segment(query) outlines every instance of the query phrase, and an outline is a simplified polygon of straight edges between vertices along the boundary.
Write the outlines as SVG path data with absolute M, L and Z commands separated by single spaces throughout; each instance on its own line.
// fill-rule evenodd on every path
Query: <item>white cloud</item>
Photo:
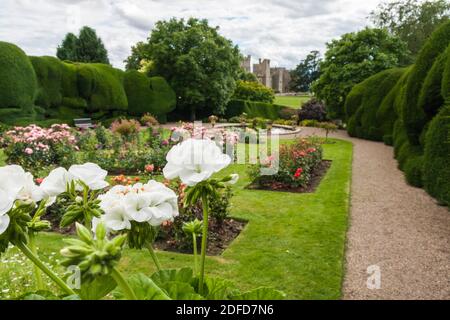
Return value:
M 137 42 L 145 40 L 156 21 L 163 19 L 187 17 L 207 18 L 211 24 L 220 26 L 221 33 L 238 45 L 244 54 L 251 54 L 255 61 L 259 58 L 270 58 L 273 65 L 293 67 L 312 50 L 324 51 L 326 42 L 343 34 L 363 28 L 368 22 L 366 18 L 381 0 L 225 0 L 173 0 L 169 1 L 157 0 L 28 0 L 0 0 L 0 40 L 16 43 L 29 55 L 55 55 L 56 49 L 67 32 L 77 33 L 81 26 L 88 25 L 96 29 L 108 49 L 110 60 L 114 66 L 122 68 L 124 59 L 129 55 L 131 46 Z

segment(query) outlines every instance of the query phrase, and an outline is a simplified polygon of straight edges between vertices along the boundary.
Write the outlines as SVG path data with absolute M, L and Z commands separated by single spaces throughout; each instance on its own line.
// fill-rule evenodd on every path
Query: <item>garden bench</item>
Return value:
M 92 122 L 91 118 L 80 118 L 78 119 L 74 119 L 74 121 L 75 127 L 83 129 L 86 129 L 94 127 L 94 126 L 92 123 Z

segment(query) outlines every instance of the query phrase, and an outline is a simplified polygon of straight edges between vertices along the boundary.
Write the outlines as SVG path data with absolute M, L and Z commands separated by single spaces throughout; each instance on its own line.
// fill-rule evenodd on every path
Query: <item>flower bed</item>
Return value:
M 249 187 L 252 188 L 259 188 L 271 190 L 276 190 L 302 192 L 306 192 L 311 191 L 329 167 L 329 162 L 323 160 L 323 153 L 321 144 L 314 139 L 298 139 L 294 143 L 280 146 L 279 152 L 261 160 L 259 164 L 250 167 L 249 174 L 253 182 Z M 265 170 L 271 173 L 265 175 Z

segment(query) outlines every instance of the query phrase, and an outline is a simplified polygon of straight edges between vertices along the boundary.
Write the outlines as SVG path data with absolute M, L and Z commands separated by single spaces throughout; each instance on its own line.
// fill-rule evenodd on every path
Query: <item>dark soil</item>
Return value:
M 209 228 L 207 251 L 207 255 L 220 255 L 240 233 L 244 228 L 247 222 L 228 218 L 220 224 L 210 223 Z M 160 250 L 192 254 L 192 246 L 187 246 L 173 238 L 166 238 L 162 239 L 157 239 L 154 244 L 154 247 Z M 198 252 L 200 255 L 201 237 L 197 238 Z
M 256 180 L 251 183 L 247 188 L 250 189 L 260 190 L 277 191 L 285 192 L 302 193 L 311 193 L 315 191 L 331 165 L 332 160 L 322 160 L 311 173 L 311 178 L 308 185 L 305 187 L 301 187 L 293 188 L 287 185 L 284 185 L 280 183 L 274 182 L 267 183 L 263 184 Z

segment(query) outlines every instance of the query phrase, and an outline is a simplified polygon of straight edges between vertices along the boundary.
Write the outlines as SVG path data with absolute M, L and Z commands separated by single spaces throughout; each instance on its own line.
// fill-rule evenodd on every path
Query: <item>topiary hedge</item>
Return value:
M 259 117 L 261 118 L 272 119 L 274 120 L 280 118 L 280 114 L 282 113 L 282 107 L 278 105 L 260 102 L 235 99 L 230 101 L 227 106 L 225 114 L 225 117 L 229 119 L 229 118 L 241 115 L 242 113 L 246 113 L 248 117 L 253 118 Z
M 423 180 L 425 189 L 430 195 L 434 196 L 437 200 L 446 205 L 450 205 L 450 126 L 450 105 L 444 106 L 435 118 L 431 122 L 425 140 L 424 160 L 423 169 Z
M 349 95 L 349 99 L 346 103 L 346 110 L 349 124 L 348 131 L 349 135 L 372 140 L 381 141 L 385 135 L 392 135 L 392 129 L 384 131 L 383 123 L 378 119 L 377 114 L 378 110 L 384 99 L 390 92 L 405 72 L 405 69 L 396 68 L 383 71 L 367 79 L 354 87 Z M 392 115 L 392 124 L 396 115 Z
M 30 61 L 23 51 L 18 47 L 12 44 L 4 42 L 0 42 L 0 108 L 1 112 L 0 117 L 0 121 L 6 123 L 13 123 L 16 118 L 21 116 L 30 117 L 34 117 L 34 112 L 33 108 L 37 85 L 36 76 L 32 65 Z
M 423 128 L 427 122 L 428 119 L 424 109 L 421 108 L 420 101 L 426 99 L 426 97 L 420 98 L 423 85 L 427 78 L 428 74 L 433 67 L 435 61 L 446 49 L 450 42 L 450 20 L 442 25 L 435 31 L 432 34 L 420 51 L 407 82 L 403 116 L 402 117 L 407 131 L 408 138 L 412 144 L 418 145 L 420 136 Z M 436 67 L 434 71 L 436 73 L 438 68 Z
M 60 106 L 62 101 L 62 87 L 63 67 L 63 63 L 57 58 L 47 56 L 39 57 L 30 56 L 29 58 L 36 74 L 38 85 L 38 89 L 35 104 L 36 104 L 46 109 Z

